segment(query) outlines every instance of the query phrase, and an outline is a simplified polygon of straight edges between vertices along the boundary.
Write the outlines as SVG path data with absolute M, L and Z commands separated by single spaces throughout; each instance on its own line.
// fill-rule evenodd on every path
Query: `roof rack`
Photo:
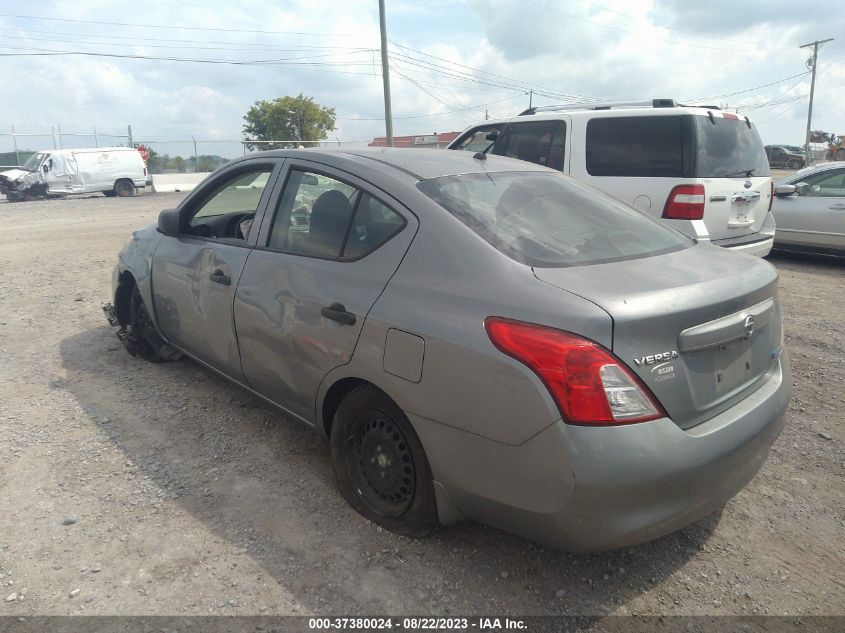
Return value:
M 669 108 L 681 106 L 673 99 L 651 99 L 653 100 L 618 102 L 598 103 L 580 103 L 564 104 L 532 107 L 521 112 L 518 116 L 532 115 L 536 113 L 545 112 L 551 112 L 571 110 L 606 110 L 614 108 L 627 107 L 658 108 Z M 720 109 L 715 106 L 690 106 L 693 107 L 703 107 L 711 109 Z

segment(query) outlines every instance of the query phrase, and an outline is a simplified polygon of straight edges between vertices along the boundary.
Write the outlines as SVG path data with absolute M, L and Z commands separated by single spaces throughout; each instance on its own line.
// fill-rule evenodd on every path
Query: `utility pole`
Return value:
M 811 63 L 811 70 L 812 72 L 808 111 L 806 132 L 804 148 L 805 160 L 805 164 L 810 165 L 810 152 L 809 148 L 810 142 L 812 113 L 814 96 L 814 90 L 816 75 L 816 68 L 817 54 L 819 45 L 834 40 L 831 38 L 820 41 L 815 41 L 798 47 L 803 48 L 813 47 L 813 55 Z
M 532 106 L 533 102 L 533 90 L 532 88 L 529 92 L 529 110 Z
M 193 141 L 194 151 L 195 173 L 199 172 L 198 171 L 198 163 L 197 146 L 197 142 L 194 136 L 192 134 L 191 137 Z
M 391 100 L 389 70 L 386 29 L 385 4 L 385 0 L 379 0 L 380 35 L 381 39 L 381 52 L 383 83 L 386 134 L 387 140 L 387 145 L 391 147 L 394 145 Z

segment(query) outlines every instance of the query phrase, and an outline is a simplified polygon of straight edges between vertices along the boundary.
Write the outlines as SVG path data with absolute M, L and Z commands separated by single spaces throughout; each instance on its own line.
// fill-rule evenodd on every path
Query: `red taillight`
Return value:
M 768 207 L 768 212 L 771 212 L 774 196 L 775 198 L 774 189 L 774 185 L 773 181 L 770 181 L 770 197 Z
M 738 120 L 740 118 L 735 114 L 724 112 L 723 114 L 723 118 L 728 119 L 734 120 Z
M 593 341 L 557 329 L 496 317 L 488 317 L 484 323 L 489 338 L 499 350 L 529 367 L 543 382 L 553 397 L 564 420 L 569 423 L 596 425 L 623 424 L 647 421 L 666 416 L 644 385 L 607 350 Z
M 662 217 L 668 219 L 675 219 L 698 220 L 703 218 L 705 203 L 705 194 L 704 185 L 700 184 L 692 185 L 679 185 L 674 187 L 670 193 L 664 208 Z

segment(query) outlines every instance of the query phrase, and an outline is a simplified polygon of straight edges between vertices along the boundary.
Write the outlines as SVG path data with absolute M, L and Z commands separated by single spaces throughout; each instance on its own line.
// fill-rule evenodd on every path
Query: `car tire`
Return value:
M 377 524 L 395 533 L 414 538 L 425 538 L 439 525 L 432 474 L 423 446 L 408 419 L 395 403 L 383 393 L 371 385 L 362 385 L 349 392 L 340 404 L 335 414 L 331 430 L 331 454 L 339 490 L 346 501 L 360 514 Z
M 129 180 L 124 179 L 116 182 L 114 187 L 114 191 L 117 196 L 122 197 L 129 197 L 134 196 L 136 190 L 133 182 Z
M 113 189 L 111 190 L 103 191 L 103 195 L 107 197 L 115 197 L 119 194 Z
M 177 360 L 183 356 L 180 352 L 165 342 L 152 322 L 138 288 L 134 286 L 130 298 L 128 318 L 128 322 L 120 332 L 119 337 L 125 348 L 130 354 L 151 362 L 161 362 Z
M 793 160 L 788 163 L 787 167 L 790 169 L 796 170 L 801 168 L 802 166 L 802 162 L 797 160 Z

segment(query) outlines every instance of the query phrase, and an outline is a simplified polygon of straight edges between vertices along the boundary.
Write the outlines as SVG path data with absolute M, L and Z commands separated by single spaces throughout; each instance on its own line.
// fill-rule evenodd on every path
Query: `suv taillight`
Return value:
M 529 367 L 543 382 L 552 396 L 564 420 L 570 424 L 589 425 L 609 425 L 642 422 L 664 417 L 665 413 L 645 386 L 610 352 L 593 341 L 553 328 L 497 317 L 488 317 L 484 323 L 489 338 L 499 350 Z
M 679 185 L 674 187 L 671 191 L 664 208 L 662 217 L 666 219 L 674 219 L 697 220 L 702 219 L 704 214 L 705 200 L 705 194 L 704 185 L 700 184 L 692 185 Z

